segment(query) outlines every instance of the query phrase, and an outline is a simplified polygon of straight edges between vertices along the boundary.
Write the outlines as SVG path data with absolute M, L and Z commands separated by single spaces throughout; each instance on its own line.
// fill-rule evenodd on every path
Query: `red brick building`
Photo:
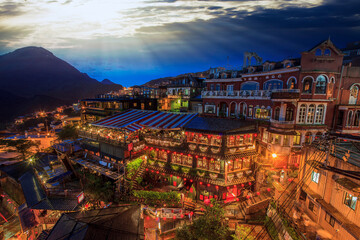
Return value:
M 357 107 L 360 84 L 360 68 L 350 65 L 352 64 L 343 65 L 343 54 L 330 40 L 326 40 L 307 51 L 301 53 L 301 59 L 286 59 L 280 62 L 271 62 L 267 61 L 261 65 L 255 66 L 249 66 L 240 71 L 228 70 L 210 72 L 210 78 L 206 80 L 206 90 L 202 92 L 204 114 L 213 116 L 245 119 L 258 122 L 260 132 L 258 140 L 258 150 L 264 161 L 271 159 L 275 167 L 281 167 L 298 166 L 301 148 L 302 144 L 307 143 L 331 130 L 343 133 L 349 133 L 353 134 L 359 132 L 360 112 Z

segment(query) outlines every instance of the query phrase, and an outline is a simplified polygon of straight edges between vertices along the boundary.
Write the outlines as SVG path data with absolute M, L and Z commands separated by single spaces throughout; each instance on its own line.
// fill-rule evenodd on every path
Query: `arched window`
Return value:
M 318 76 L 316 80 L 316 84 L 315 93 L 318 94 L 325 94 L 326 92 L 327 79 L 326 78 L 324 75 L 319 75 L 321 76 Z
M 307 132 L 305 135 L 305 143 L 310 144 L 312 141 L 312 136 L 311 132 Z
M 279 80 L 269 80 L 265 82 L 263 88 L 265 90 L 281 89 L 283 88 L 283 81 Z
M 216 91 L 220 91 L 220 84 L 216 84 Z
M 351 126 L 351 124 L 353 113 L 354 112 L 350 111 L 348 113 L 347 120 L 347 124 L 345 125 L 350 126 Z
M 324 52 L 324 56 L 331 56 L 331 53 L 330 49 L 325 49 Z
M 320 104 L 322 105 L 318 105 L 316 110 L 315 123 L 316 124 L 322 124 L 324 115 L 324 105 Z
M 278 121 L 279 121 L 280 115 L 280 107 L 276 107 L 274 113 L 274 119 Z
M 312 124 L 314 120 L 315 105 L 313 104 L 311 104 L 308 109 L 308 111 L 306 123 L 308 124 Z
M 291 79 L 289 79 L 287 85 L 288 89 L 295 89 L 295 79 L 293 78 Z
M 357 85 L 353 85 L 350 89 L 349 105 L 350 104 L 356 104 L 357 102 L 357 100 L 359 92 L 359 87 Z
M 257 82 L 246 82 L 241 85 L 241 90 L 259 90 L 259 83 Z
M 299 109 L 299 112 L 298 123 L 305 123 L 306 115 L 306 105 L 304 104 L 302 104 Z
M 303 93 L 310 93 L 311 95 L 312 91 L 312 86 L 313 82 L 312 78 L 308 77 L 309 78 L 305 78 L 303 82 Z
M 360 112 L 358 109 L 355 113 L 354 118 L 354 124 L 352 125 L 357 126 L 359 126 L 360 120 L 359 122 L 360 118 Z
M 291 107 L 287 107 L 286 111 L 285 120 L 286 121 L 293 121 L 293 117 L 294 109 Z
M 322 50 L 318 48 L 317 50 L 316 48 L 315 55 L 316 56 L 321 56 L 322 54 Z

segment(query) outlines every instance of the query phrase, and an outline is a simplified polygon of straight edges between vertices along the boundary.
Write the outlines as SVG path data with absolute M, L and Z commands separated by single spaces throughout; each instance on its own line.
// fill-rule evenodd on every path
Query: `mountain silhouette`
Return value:
M 38 106 L 46 108 L 51 105 L 51 107 L 65 103 L 70 104 L 84 98 L 94 97 L 99 94 L 122 89 L 122 85 L 111 83 L 102 83 L 94 79 L 89 77 L 86 73 L 82 73 L 70 64 L 58 58 L 48 50 L 40 47 L 25 47 L 0 56 L 0 93 L 5 94 L 0 98 L 10 104 L 7 106 L 0 106 L 0 121 L 5 119 L 7 120 L 11 117 L 28 113 Z M 11 106 L 10 112 L 6 112 Z

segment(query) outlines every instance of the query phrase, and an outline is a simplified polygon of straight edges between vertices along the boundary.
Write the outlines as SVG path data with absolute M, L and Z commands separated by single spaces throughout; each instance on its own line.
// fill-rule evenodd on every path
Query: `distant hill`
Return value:
M 72 103 L 84 98 L 92 97 L 99 94 L 122 89 L 122 86 L 111 82 L 102 83 L 89 77 L 86 73 L 82 73 L 70 64 L 56 57 L 49 51 L 40 47 L 25 47 L 0 56 L 0 74 L 1 78 L 0 85 L 0 93 L 5 94 L 0 97 L 2 105 L 0 108 L 0 120 L 7 120 L 11 117 L 25 114 L 40 106 L 44 108 L 53 107 L 67 103 Z M 4 107 L 3 101 L 6 101 L 9 105 Z
M 115 83 L 108 79 L 105 79 L 101 81 L 102 84 L 111 85 L 111 84 L 115 84 Z
M 146 84 L 140 85 L 143 86 L 148 87 L 152 87 L 156 88 L 160 86 L 165 86 L 170 83 L 171 80 L 176 78 L 186 76 L 190 74 L 195 77 L 207 77 L 209 73 L 209 70 L 205 70 L 207 71 L 192 73 L 186 73 L 179 75 L 175 77 L 167 77 L 155 79 L 145 83 Z

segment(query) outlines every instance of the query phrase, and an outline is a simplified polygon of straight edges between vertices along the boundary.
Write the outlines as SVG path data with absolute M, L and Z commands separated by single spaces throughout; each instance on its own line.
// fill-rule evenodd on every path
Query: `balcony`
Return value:
M 300 95 L 300 90 L 298 89 L 273 89 L 271 95 L 271 99 L 299 99 Z
M 270 121 L 271 123 L 277 125 L 275 124 L 282 125 L 291 125 L 295 124 L 295 120 L 289 121 L 284 121 L 272 119 L 270 119 Z
M 271 91 L 265 90 L 242 90 L 238 91 L 202 91 L 202 97 L 205 98 L 220 98 L 225 99 L 223 98 L 234 99 L 270 99 L 271 93 Z

